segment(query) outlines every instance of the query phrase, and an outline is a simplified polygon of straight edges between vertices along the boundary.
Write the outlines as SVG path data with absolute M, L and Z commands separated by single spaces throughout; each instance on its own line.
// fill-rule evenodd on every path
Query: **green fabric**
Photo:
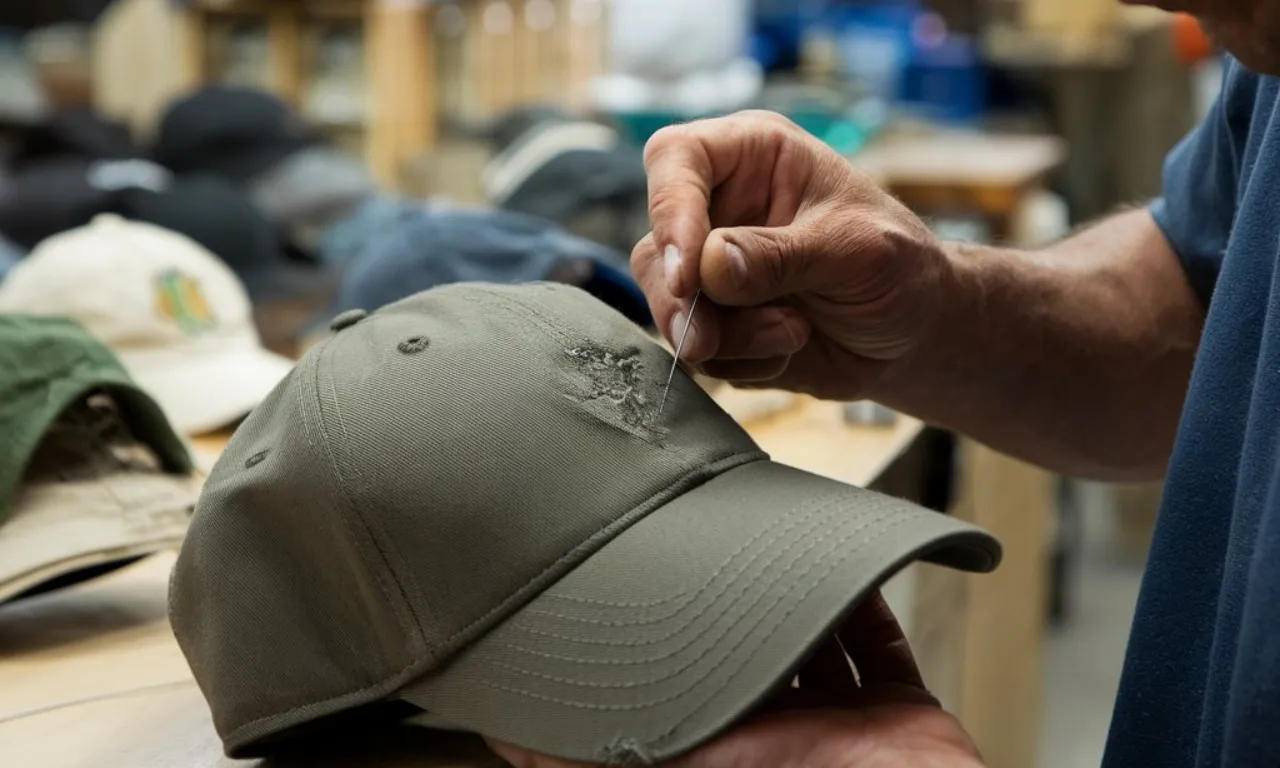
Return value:
M 158 405 L 134 384 L 113 353 L 74 321 L 63 317 L 0 316 L 0 524 L 6 519 L 10 499 L 23 474 L 28 461 L 47 430 L 67 407 L 91 392 L 102 391 L 113 396 L 136 437 L 152 448 L 169 471 L 190 472 L 193 464 L 183 441 L 171 428 Z

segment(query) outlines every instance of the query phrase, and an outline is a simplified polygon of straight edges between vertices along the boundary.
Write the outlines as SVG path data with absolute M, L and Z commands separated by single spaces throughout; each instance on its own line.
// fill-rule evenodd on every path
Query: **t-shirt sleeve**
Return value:
M 1207 306 L 1212 295 L 1235 216 L 1241 164 L 1245 154 L 1256 94 L 1257 78 L 1232 59 L 1227 61 L 1221 94 L 1202 123 L 1183 139 L 1167 157 L 1163 168 L 1163 195 L 1151 204 L 1150 211 L 1177 254 L 1193 287 Z

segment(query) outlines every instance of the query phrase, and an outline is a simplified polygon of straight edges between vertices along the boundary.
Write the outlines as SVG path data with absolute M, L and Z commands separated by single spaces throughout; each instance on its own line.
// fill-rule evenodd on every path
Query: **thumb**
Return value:
M 700 270 L 701 286 L 711 299 L 721 306 L 753 306 L 766 303 L 791 294 L 818 287 L 828 280 L 829 260 L 825 259 L 819 238 L 810 225 L 798 223 L 782 227 L 739 227 L 713 230 L 707 238 L 701 255 Z

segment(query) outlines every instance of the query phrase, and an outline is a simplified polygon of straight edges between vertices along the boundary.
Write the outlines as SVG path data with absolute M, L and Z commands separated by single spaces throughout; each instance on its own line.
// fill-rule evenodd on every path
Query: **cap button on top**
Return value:
M 347 328 L 355 324 L 368 317 L 369 313 L 363 309 L 351 309 L 343 312 L 334 318 L 330 324 L 330 330 L 337 332 Z

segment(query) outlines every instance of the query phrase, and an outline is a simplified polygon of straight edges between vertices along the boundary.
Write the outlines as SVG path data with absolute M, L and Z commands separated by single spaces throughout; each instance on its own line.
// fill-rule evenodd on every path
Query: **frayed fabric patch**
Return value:
M 600 760 L 603 765 L 610 766 L 620 766 L 624 768 L 631 768 L 637 766 L 645 766 L 654 764 L 647 752 L 637 740 L 624 738 L 614 742 L 600 752 Z
M 640 349 L 636 348 L 615 351 L 595 346 L 583 345 L 566 350 L 567 354 L 590 379 L 590 385 L 585 399 L 589 401 L 603 401 L 609 403 L 624 424 L 633 428 L 650 430 L 650 424 L 657 404 L 648 396 L 648 385 L 645 379 Z

